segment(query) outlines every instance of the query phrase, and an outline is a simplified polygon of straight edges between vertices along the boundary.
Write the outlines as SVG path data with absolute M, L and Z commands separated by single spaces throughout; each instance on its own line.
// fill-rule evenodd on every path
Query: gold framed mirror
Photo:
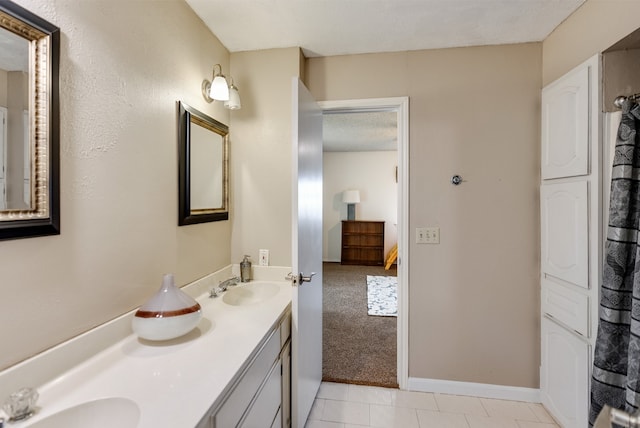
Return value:
M 216 221 L 229 220 L 228 151 L 229 127 L 182 102 L 178 102 L 178 127 L 179 214 L 178 222 L 180 226 L 185 225 Z
M 10 1 L 2 0 L 0 4 L 0 116 L 4 116 L 0 128 L 0 239 L 11 239 L 60 234 L 59 177 L 59 104 L 58 85 L 60 33 L 59 28 Z

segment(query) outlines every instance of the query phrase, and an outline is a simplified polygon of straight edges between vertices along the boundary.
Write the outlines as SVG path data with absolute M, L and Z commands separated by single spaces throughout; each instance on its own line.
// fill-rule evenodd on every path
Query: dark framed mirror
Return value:
M 208 222 L 228 220 L 229 216 L 228 153 L 229 127 L 182 102 L 178 102 L 178 159 L 179 205 L 178 222 L 179 226 Z
M 4 240 L 49 235 L 60 234 L 59 161 L 59 57 L 60 33 L 59 28 L 9 0 L 0 0 L 0 117 L 0 227 L 0 239 Z

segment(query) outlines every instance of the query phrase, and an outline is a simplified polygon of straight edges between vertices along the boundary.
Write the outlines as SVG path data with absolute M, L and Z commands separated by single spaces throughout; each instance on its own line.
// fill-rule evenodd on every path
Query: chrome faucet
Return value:
M 218 286 L 211 289 L 209 297 L 211 298 L 215 298 L 228 289 L 228 287 L 237 285 L 240 281 L 240 277 L 235 276 L 220 282 Z

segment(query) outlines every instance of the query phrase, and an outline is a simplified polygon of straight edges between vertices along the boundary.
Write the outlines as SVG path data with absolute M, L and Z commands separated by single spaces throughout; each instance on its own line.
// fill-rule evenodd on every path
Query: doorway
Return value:
M 392 237 L 386 242 L 384 255 L 386 260 L 387 255 L 392 252 L 395 243 L 397 247 L 397 304 L 396 333 L 396 369 L 397 383 L 401 389 L 406 389 L 408 378 L 408 304 L 407 300 L 408 280 L 408 258 L 406 257 L 408 244 L 408 105 L 408 97 L 365 99 L 353 100 L 327 101 L 319 103 L 324 115 L 340 114 L 346 117 L 350 114 L 370 113 L 374 115 L 379 113 L 383 115 L 392 113 L 396 119 L 395 134 L 394 138 L 396 146 L 395 167 L 391 174 L 397 188 L 397 196 L 395 200 L 388 203 L 396 207 L 394 224 L 386 225 L 388 230 L 390 226 L 395 233 L 389 233 Z M 336 230 L 330 231 L 325 230 L 324 238 L 329 244 L 336 239 Z M 332 203 L 339 207 L 341 203 L 340 195 L 333 195 Z M 335 262 L 335 244 L 330 262 Z M 383 276 L 385 267 L 378 267 Z M 346 206 L 342 218 L 346 218 Z M 329 250 L 325 248 L 325 258 Z M 336 267 L 340 268 L 339 260 Z

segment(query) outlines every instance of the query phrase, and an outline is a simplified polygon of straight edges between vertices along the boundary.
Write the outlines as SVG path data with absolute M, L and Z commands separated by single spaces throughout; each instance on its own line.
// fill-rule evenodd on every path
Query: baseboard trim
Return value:
M 485 398 L 501 399 L 537 403 L 541 403 L 541 395 L 539 389 L 498 385 L 453 381 L 409 377 L 408 384 L 408 389 L 412 391 L 439 393 L 467 396 L 473 396 Z

